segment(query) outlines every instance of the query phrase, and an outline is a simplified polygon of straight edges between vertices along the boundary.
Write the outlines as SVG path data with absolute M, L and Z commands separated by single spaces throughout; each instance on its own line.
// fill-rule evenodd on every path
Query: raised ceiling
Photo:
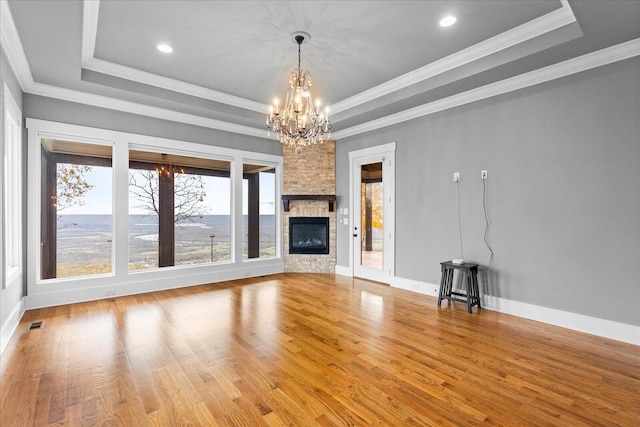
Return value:
M 24 91 L 266 138 L 264 119 L 272 98 L 285 95 L 288 75 L 297 62 L 297 46 L 289 39 L 293 31 L 306 31 L 312 37 L 302 45 L 302 67 L 312 73 L 314 94 L 330 106 L 335 136 L 347 136 L 419 115 L 472 101 L 480 88 L 485 98 L 493 92 L 484 90 L 556 64 L 625 43 L 624 57 L 639 55 L 640 1 L 495 0 L 457 1 L 121 1 L 110 0 L 40 1 L 1 0 L 3 46 L 19 76 Z M 459 17 L 454 27 L 442 28 L 437 22 L 448 13 Z M 165 42 L 175 49 L 172 54 L 163 54 L 154 47 Z

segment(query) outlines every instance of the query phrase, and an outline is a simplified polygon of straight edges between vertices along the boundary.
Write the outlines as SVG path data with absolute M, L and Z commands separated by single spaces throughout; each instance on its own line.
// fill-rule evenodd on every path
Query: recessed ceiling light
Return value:
M 439 25 L 442 27 L 448 27 L 454 24 L 457 20 L 458 19 L 454 16 L 451 15 L 447 16 L 446 16 L 440 20 Z
M 164 53 L 171 53 L 173 52 L 173 48 L 170 46 L 166 44 L 161 44 L 157 45 L 157 47 L 158 50 Z

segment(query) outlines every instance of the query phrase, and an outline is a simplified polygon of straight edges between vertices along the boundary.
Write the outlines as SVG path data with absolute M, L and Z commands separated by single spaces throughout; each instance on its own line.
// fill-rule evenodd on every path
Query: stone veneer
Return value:
M 336 261 L 336 238 L 337 202 L 334 206 L 334 212 L 328 212 L 328 201 L 292 200 L 290 204 L 290 212 L 284 212 L 283 218 L 284 244 L 284 268 L 286 272 L 334 273 Z M 287 145 L 283 147 L 284 164 L 283 169 L 283 195 L 301 194 L 312 195 L 336 195 L 335 181 L 336 177 L 335 168 L 335 141 L 327 141 L 322 144 L 313 145 L 303 148 L 302 154 L 296 154 L 294 148 Z M 329 254 L 310 255 L 306 254 L 289 254 L 289 217 L 329 217 L 329 231 L 330 245 Z

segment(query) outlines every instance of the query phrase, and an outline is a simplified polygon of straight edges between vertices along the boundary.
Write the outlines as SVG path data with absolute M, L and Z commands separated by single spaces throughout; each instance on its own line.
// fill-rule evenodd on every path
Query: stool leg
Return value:
M 446 271 L 444 267 L 445 266 L 441 266 L 441 277 L 439 293 L 438 300 L 438 306 L 441 306 L 441 302 L 444 295 L 445 279 L 445 275 Z
M 446 272 L 445 285 L 445 292 L 444 297 L 451 301 L 451 297 L 453 289 L 453 282 L 454 270 L 452 269 L 446 269 L 445 274 Z
M 474 270 L 473 275 L 474 282 L 473 285 L 475 293 L 475 296 L 479 310 L 481 308 L 481 304 L 479 290 L 479 286 L 477 276 L 477 274 Z
M 473 300 L 472 281 L 472 273 L 470 272 L 466 272 L 466 281 L 467 299 L 468 313 L 472 313 Z

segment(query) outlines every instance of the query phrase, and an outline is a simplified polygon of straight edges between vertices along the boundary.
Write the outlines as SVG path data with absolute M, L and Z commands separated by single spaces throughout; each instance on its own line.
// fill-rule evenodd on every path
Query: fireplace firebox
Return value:
M 289 220 L 289 254 L 329 254 L 329 217 L 291 217 Z

